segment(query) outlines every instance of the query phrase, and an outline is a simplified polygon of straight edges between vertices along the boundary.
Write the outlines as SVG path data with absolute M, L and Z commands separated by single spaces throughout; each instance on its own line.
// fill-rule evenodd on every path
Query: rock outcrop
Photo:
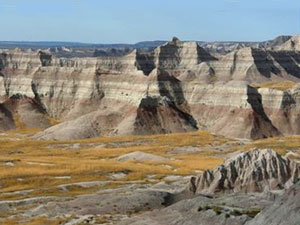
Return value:
M 175 74 L 185 70 L 189 70 L 203 62 L 211 61 L 215 61 L 217 59 L 211 55 L 202 48 L 195 42 L 182 42 L 178 39 L 175 36 L 172 41 L 165 44 L 165 45 L 161 46 L 154 50 L 154 60 L 156 68 L 157 68 L 171 72 L 175 75 Z
M 191 199 L 182 200 L 166 208 L 136 215 L 117 223 L 119 225 L 147 225 L 151 224 L 160 225 L 195 225 L 193 224 L 202 225 L 243 225 L 252 220 L 255 215 L 260 212 L 261 208 L 268 207 L 272 202 L 266 196 L 259 194 L 246 195 L 237 194 L 233 195 L 227 195 L 220 197 L 210 198 L 202 195 L 198 195 Z M 260 225 L 260 223 L 253 223 L 256 225 Z
M 275 201 L 275 203 L 267 207 L 252 220 L 245 225 L 298 225 L 300 220 L 300 200 L 299 202 L 300 194 L 300 182 L 299 182 L 293 186 L 282 195 L 279 199 Z
M 264 49 L 250 47 L 246 48 L 242 48 L 232 52 L 220 58 L 220 60 L 214 62 L 210 62 L 212 68 L 214 69 L 216 77 L 220 80 L 226 81 L 233 80 L 245 80 L 254 83 L 262 82 L 277 81 L 290 80 L 298 82 L 299 80 L 299 65 L 294 62 L 299 62 L 299 54 L 295 52 L 277 51 L 268 51 Z
M 300 81 L 300 68 L 296 62 L 300 62 L 300 53 L 293 51 L 271 51 L 253 48 L 242 48 L 221 57 L 216 58 L 207 52 L 195 42 L 183 42 L 176 38 L 157 48 L 153 52 L 143 53 L 135 51 L 121 57 L 83 58 L 56 58 L 47 52 L 39 51 L 28 51 L 24 52 L 20 50 L 2 51 L 0 55 L 0 100 L 2 104 L 13 96 L 23 96 L 34 101 L 46 116 L 56 119 L 63 122 L 46 130 L 36 136 L 43 139 L 79 139 L 104 135 L 149 134 L 194 131 L 198 129 L 205 129 L 215 133 L 231 137 L 256 139 L 275 136 L 279 134 L 300 134 L 299 95 L 300 86 L 296 85 L 293 89 L 279 90 L 253 87 L 252 83 L 256 83 L 287 80 L 295 82 Z M 9 114 L 2 106 L 0 129 L 15 129 Z
M 162 162 L 164 161 L 168 161 L 168 159 L 164 157 L 147 153 L 136 151 L 138 152 L 134 152 L 119 156 L 119 157 L 115 159 L 118 161 L 152 161 L 158 161 Z
M 274 151 L 269 149 L 262 150 L 258 149 L 255 149 L 248 152 L 239 154 L 227 160 L 221 165 L 213 171 L 209 170 L 205 171 L 202 175 L 197 178 L 193 177 L 190 183 L 190 190 L 195 193 L 242 192 L 262 192 L 266 190 L 280 190 L 289 187 L 297 181 L 300 173 L 300 165 L 294 161 L 282 157 Z
M 0 130 L 8 130 L 17 128 L 21 129 L 26 128 L 30 128 L 45 129 L 51 126 L 51 122 L 47 115 L 45 111 L 35 99 L 28 98 L 25 96 L 15 95 L 0 104 Z
M 285 42 L 281 45 L 275 47 L 277 48 L 274 49 L 278 50 L 285 51 L 300 51 L 300 35 L 296 36 L 295 36 Z

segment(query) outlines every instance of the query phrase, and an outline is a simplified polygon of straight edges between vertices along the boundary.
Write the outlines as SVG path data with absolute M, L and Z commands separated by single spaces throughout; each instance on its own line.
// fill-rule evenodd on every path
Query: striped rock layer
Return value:
M 299 96 L 300 84 L 284 91 L 264 88 L 255 88 L 251 84 L 255 83 L 288 81 L 299 82 L 300 78 L 300 54 L 295 50 L 282 50 L 274 51 L 252 48 L 239 49 L 221 57 L 212 56 L 195 42 L 182 42 L 175 38 L 173 40 L 149 53 L 140 53 L 135 51 L 123 57 L 77 58 L 67 59 L 55 57 L 45 52 L 26 52 L 18 50 L 2 50 L 0 54 L 0 129 L 5 130 L 17 128 L 16 114 L 19 121 L 29 127 L 48 128 L 35 136 L 42 139 L 79 139 L 105 135 L 150 134 L 195 131 L 201 129 L 231 137 L 257 139 L 282 134 L 300 134 Z M 53 127 L 50 118 L 54 118 L 61 123 Z

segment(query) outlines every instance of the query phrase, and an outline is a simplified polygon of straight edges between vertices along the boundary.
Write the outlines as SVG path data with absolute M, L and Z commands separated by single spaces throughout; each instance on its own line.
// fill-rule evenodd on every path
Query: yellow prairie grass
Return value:
M 29 189 L 52 189 L 58 185 L 67 183 L 88 181 L 111 180 L 110 174 L 115 173 L 123 172 L 128 175 L 120 180 L 125 181 L 145 181 L 148 175 L 156 175 L 160 177 L 173 174 L 182 175 L 192 174 L 194 170 L 199 170 L 211 168 L 215 166 L 223 160 L 209 156 L 209 153 L 198 155 L 187 155 L 183 154 L 174 156 L 174 161 L 156 163 L 150 162 L 119 162 L 114 159 L 121 155 L 137 151 L 159 155 L 168 158 L 170 153 L 175 148 L 188 146 L 201 147 L 224 143 L 227 139 L 211 135 L 207 132 L 195 132 L 193 133 L 140 136 L 112 137 L 104 137 L 85 140 L 63 141 L 42 141 L 29 138 L 28 135 L 22 135 L 15 133 L 9 133 L 5 136 L 0 136 L 0 178 L 2 185 L 0 193 L 10 192 Z M 80 144 L 76 150 L 71 147 L 75 144 Z M 67 175 L 68 179 L 57 179 L 57 177 L 66 177 Z
M 296 84 L 295 82 L 289 81 L 278 81 L 274 82 L 270 82 L 258 84 L 254 84 L 253 86 L 257 88 L 265 88 L 274 89 L 282 91 L 285 91 L 293 88 Z

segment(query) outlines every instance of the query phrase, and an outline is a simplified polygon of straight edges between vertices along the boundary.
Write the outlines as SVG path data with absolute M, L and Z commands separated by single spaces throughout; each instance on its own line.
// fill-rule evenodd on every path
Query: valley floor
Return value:
M 168 206 L 167 197 L 163 195 L 163 190 L 171 193 L 185 189 L 191 176 L 199 174 L 204 170 L 213 168 L 222 163 L 224 159 L 238 151 L 244 151 L 253 148 L 271 148 L 283 155 L 291 151 L 299 153 L 300 136 L 280 137 L 255 141 L 235 139 L 230 139 L 210 134 L 206 132 L 144 136 L 106 137 L 92 139 L 71 141 L 42 141 L 31 139 L 32 132 L 14 132 L 0 132 L 0 224 L 81 224 L 89 222 L 93 224 L 113 224 L 144 211 L 155 209 L 157 203 L 150 197 L 158 193 L 143 192 L 143 197 L 133 195 L 144 190 L 158 190 L 162 191 L 157 199 L 162 199 L 161 207 Z M 123 195 L 140 203 L 143 207 L 124 202 L 120 205 L 120 200 Z M 47 212 L 50 208 L 54 211 Z

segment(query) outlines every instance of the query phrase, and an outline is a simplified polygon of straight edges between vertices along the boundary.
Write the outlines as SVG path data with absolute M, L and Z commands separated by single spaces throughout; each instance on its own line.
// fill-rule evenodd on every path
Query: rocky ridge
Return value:
M 295 36 L 291 38 L 281 45 L 275 47 L 276 50 L 291 51 L 300 51 L 300 36 Z
M 63 122 L 46 130 L 35 137 L 43 139 L 80 139 L 104 135 L 149 134 L 193 131 L 199 129 L 206 129 L 212 132 L 232 137 L 257 139 L 282 134 L 299 134 L 300 130 L 298 109 L 299 105 L 298 95 L 300 86 L 296 85 L 293 89 L 279 90 L 252 87 L 252 83 L 287 81 L 299 82 L 300 76 L 300 69 L 297 63 L 300 57 L 299 53 L 295 51 L 273 51 L 251 47 L 238 49 L 224 56 L 216 57 L 208 53 L 195 42 L 182 42 L 176 38 L 157 48 L 153 52 L 145 53 L 134 51 L 125 56 L 119 57 L 85 58 L 73 58 L 69 59 L 57 58 L 48 53 L 42 51 L 34 52 L 25 52 L 18 50 L 3 51 L 0 55 L 0 104 L 8 101 L 16 96 L 34 100 L 46 116 Z M 1 116 L 16 113 L 9 110 L 5 114 L 3 110 Z M 5 129 L 13 129 L 15 126 L 6 126 Z
M 255 149 L 250 151 L 238 154 L 235 156 L 227 160 L 221 165 L 213 171 L 209 170 L 205 171 L 202 175 L 197 178 L 193 177 L 190 183 L 190 190 L 194 193 L 208 193 L 231 192 L 259 192 L 284 189 L 289 187 L 296 183 L 299 177 L 300 168 L 300 164 L 287 158 L 282 157 L 274 151 L 269 149 L 262 150 L 258 149 Z

